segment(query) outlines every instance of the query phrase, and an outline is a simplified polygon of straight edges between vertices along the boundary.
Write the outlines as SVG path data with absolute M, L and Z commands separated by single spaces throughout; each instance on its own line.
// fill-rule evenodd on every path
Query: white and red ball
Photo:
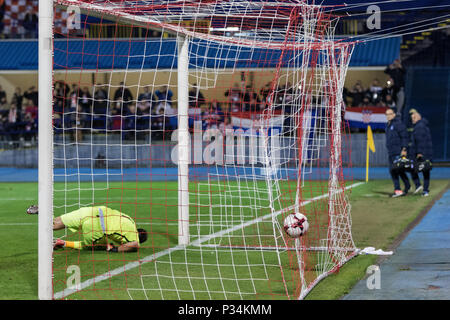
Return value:
M 293 238 L 297 238 L 302 236 L 307 232 L 309 225 L 308 221 L 305 215 L 304 215 L 300 213 L 292 213 L 287 216 L 284 220 L 284 229 L 287 235 L 288 235 Z

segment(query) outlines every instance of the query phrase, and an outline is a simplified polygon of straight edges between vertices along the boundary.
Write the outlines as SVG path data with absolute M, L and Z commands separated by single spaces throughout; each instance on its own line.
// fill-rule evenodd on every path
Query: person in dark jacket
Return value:
M 395 92 L 395 98 L 393 95 L 396 105 L 397 111 L 397 115 L 399 118 L 403 118 L 403 109 L 405 97 L 405 91 L 404 89 L 405 85 L 405 81 L 406 71 L 399 59 L 396 59 L 393 63 L 388 66 L 387 67 L 384 72 L 390 76 L 392 81 Z
M 411 139 L 411 145 L 410 152 L 415 160 L 422 161 L 428 161 L 432 162 L 432 142 L 430 129 L 429 129 L 427 120 L 421 117 L 420 113 L 415 109 L 411 109 L 410 112 L 411 120 L 414 127 L 412 132 Z M 430 170 L 431 169 L 427 168 L 421 171 L 423 175 L 423 191 L 422 196 L 429 196 L 430 174 Z M 413 175 L 413 179 L 416 184 L 421 182 L 417 173 Z
M 389 159 L 389 171 L 394 184 L 394 192 L 391 197 L 397 197 L 406 195 L 411 187 L 409 180 L 405 172 L 397 169 L 394 165 L 394 161 L 402 156 L 406 156 L 407 154 L 408 141 L 409 139 L 406 127 L 400 119 L 396 117 L 394 110 L 390 108 L 388 108 L 385 113 L 387 118 L 386 133 L 386 143 Z M 399 178 L 401 178 L 405 187 L 403 191 L 401 190 Z

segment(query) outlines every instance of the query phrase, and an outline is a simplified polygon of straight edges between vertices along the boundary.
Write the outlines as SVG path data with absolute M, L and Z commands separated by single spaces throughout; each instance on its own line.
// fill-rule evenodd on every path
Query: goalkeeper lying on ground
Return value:
M 103 206 L 97 206 L 93 207 L 84 207 L 53 219 L 53 230 L 60 230 L 66 227 L 73 232 L 79 232 L 84 241 L 67 241 L 60 239 L 55 239 L 53 246 L 55 250 L 62 247 L 78 249 L 88 248 L 99 249 L 105 249 L 111 252 L 127 252 L 137 250 L 140 244 L 147 240 L 147 232 L 143 229 L 137 229 L 135 222 L 132 218 L 125 214 L 113 209 Z M 38 214 L 38 206 L 32 206 L 27 209 L 27 214 Z

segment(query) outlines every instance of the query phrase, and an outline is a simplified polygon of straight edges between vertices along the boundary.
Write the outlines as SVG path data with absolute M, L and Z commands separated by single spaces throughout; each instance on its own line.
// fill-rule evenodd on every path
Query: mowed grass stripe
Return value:
M 115 276 L 141 266 L 147 263 L 177 251 L 185 250 L 186 246 L 176 246 L 145 257 L 138 261 L 134 261 L 88 280 L 81 283 L 78 288 L 68 288 L 54 294 L 55 299 L 62 299 L 74 293 Z M 262 221 L 272 218 L 272 213 L 257 218 L 218 232 L 204 236 L 190 243 L 194 246 L 198 246 L 212 239 L 231 233 Z M 309 200 L 302 202 L 304 206 L 314 201 L 328 197 L 327 193 L 315 197 Z M 364 182 L 358 182 L 346 187 L 346 190 L 362 185 Z

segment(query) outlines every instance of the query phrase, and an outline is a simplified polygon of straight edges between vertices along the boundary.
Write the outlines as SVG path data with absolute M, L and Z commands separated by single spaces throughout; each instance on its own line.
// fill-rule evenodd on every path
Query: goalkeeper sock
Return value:
M 79 241 L 65 241 L 65 247 L 70 248 L 77 249 L 81 249 L 82 247 L 81 242 Z

